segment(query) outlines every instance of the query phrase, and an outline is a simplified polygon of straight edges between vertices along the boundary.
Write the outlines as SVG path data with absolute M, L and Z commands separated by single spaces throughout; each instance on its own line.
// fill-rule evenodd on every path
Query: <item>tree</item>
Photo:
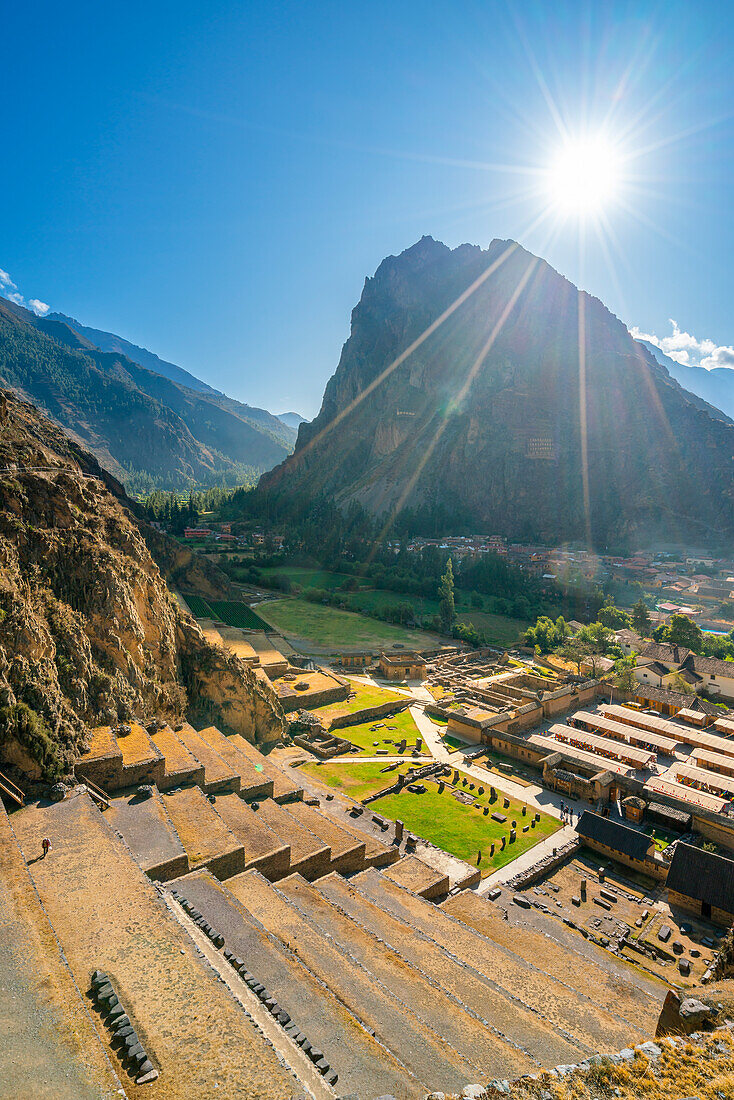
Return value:
M 439 607 L 439 615 L 441 620 L 442 628 L 445 633 L 450 633 L 454 624 L 455 614 L 454 581 L 452 559 L 448 558 L 445 573 L 442 575 L 438 589 Z
M 631 623 L 630 615 L 626 612 L 616 607 L 612 596 L 608 596 L 603 607 L 598 612 L 597 619 L 605 626 L 615 631 L 630 627 Z
M 665 627 L 660 639 L 665 642 L 685 647 L 696 653 L 701 653 L 703 641 L 703 633 L 698 625 L 686 615 L 678 613 L 674 613 Z
M 633 655 L 621 658 L 615 662 L 614 671 L 615 675 L 614 679 L 615 685 L 626 692 L 631 693 L 635 691 L 637 680 L 635 675 L 636 659 Z
M 631 619 L 632 625 L 636 632 L 643 637 L 650 637 L 652 622 L 650 613 L 643 599 L 641 597 L 633 606 Z
M 555 622 L 547 616 L 540 616 L 534 626 L 525 631 L 524 640 L 529 646 L 537 647 L 541 653 L 547 653 L 560 647 L 570 634 L 570 629 L 561 615 Z

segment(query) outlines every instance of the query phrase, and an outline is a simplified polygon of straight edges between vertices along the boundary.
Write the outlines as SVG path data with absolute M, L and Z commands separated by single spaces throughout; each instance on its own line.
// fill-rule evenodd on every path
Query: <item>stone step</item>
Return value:
M 244 870 L 245 862 L 244 847 L 230 831 L 200 788 L 190 787 L 162 794 L 162 803 L 187 854 L 189 866 L 192 870 L 206 867 L 218 878 L 225 879 Z
M 259 772 L 267 778 L 273 780 L 274 786 L 273 798 L 276 802 L 281 803 L 301 800 L 303 796 L 303 790 L 280 765 L 268 755 L 264 755 L 256 747 L 239 734 L 234 734 L 229 736 L 228 740 L 237 746 Z
M 486 1081 L 496 1076 L 510 1078 L 539 1069 L 540 1060 L 530 1057 L 522 1044 L 529 1030 L 536 1029 L 544 1033 L 546 1060 L 550 1065 L 568 1061 L 570 1054 L 577 1053 L 528 1013 L 520 1013 L 514 1005 L 505 1003 L 488 982 L 468 972 L 427 940 L 406 930 L 406 935 L 393 935 L 388 914 L 381 912 L 385 928 L 380 930 L 379 919 L 368 924 L 361 919 L 370 905 L 340 877 L 332 874 L 312 886 L 296 875 L 279 882 L 278 889 L 328 936 L 347 947 L 350 953 L 377 979 L 475 1065 L 476 1081 Z
M 205 1100 L 240 1095 L 276 1100 L 302 1096 L 303 1091 L 227 989 L 193 947 L 193 943 L 123 843 L 85 792 L 48 806 L 34 805 L 15 814 L 12 820 L 26 860 L 33 860 L 38 855 L 42 838 L 48 836 L 53 844 L 48 856 L 29 865 L 33 881 L 78 988 L 86 995 L 94 969 L 107 973 L 148 1054 L 161 1075 L 145 1089 L 148 1100 L 188 1100 L 192 1095 Z M 92 1018 L 113 1066 L 118 1068 L 129 1096 L 137 1095 L 101 1016 L 92 1011 Z M 38 1096 L 36 1089 L 21 1095 Z
M 356 1093 L 365 1097 L 388 1093 L 397 1097 L 422 1097 L 426 1093 L 422 1084 L 368 1033 L 359 1021 L 305 965 L 296 945 L 288 946 L 272 933 L 224 886 L 207 873 L 195 872 L 177 880 L 175 887 L 224 936 L 226 948 L 244 961 L 247 969 L 289 1015 L 293 1023 L 314 1047 L 322 1051 L 332 1070 L 339 1074 L 338 1094 Z
M 400 857 L 400 852 L 395 846 L 382 842 L 370 834 L 359 829 L 352 821 L 348 815 L 342 816 L 340 815 L 338 819 L 339 826 L 356 840 L 365 842 L 366 846 L 365 862 L 367 868 L 375 867 L 376 868 L 388 866 L 398 861 Z
M 105 812 L 108 823 L 122 836 L 137 862 L 152 880 L 163 881 L 185 874 L 189 867 L 187 854 L 165 808 L 160 794 L 153 788 L 153 794 L 148 797 L 141 796 L 137 792 L 110 799 L 109 807 Z
M 654 1033 L 660 1007 L 660 992 L 654 979 L 649 979 L 650 989 L 642 982 L 640 972 L 622 961 L 616 962 L 605 952 L 600 958 L 601 949 L 581 938 L 578 934 L 559 926 L 555 938 L 514 922 L 505 921 L 497 906 L 471 891 L 464 891 L 442 902 L 441 909 L 505 949 L 536 962 L 546 973 L 568 985 L 581 997 L 591 997 L 596 1003 L 637 1026 L 643 1026 L 648 1034 Z
M 414 1012 L 412 1008 L 376 979 L 349 953 L 349 945 L 326 938 L 318 927 L 294 907 L 280 891 L 255 872 L 247 872 L 230 880 L 227 885 L 246 909 L 285 944 L 290 944 L 307 967 L 323 981 L 326 985 L 367 1028 L 371 1029 L 382 1044 L 423 1083 L 427 1092 L 438 1089 L 451 1093 L 460 1092 L 464 1085 L 476 1082 L 477 1068 Z
M 205 772 L 204 765 L 188 750 L 170 726 L 166 725 L 160 729 L 148 735 L 165 759 L 164 777 L 159 786 L 160 790 L 169 789 L 173 787 L 193 783 L 202 787 L 205 782 Z
M 263 823 L 278 836 L 283 844 L 290 846 L 290 870 L 301 874 L 308 879 L 313 879 L 330 872 L 331 866 L 331 849 L 287 812 L 286 808 L 269 799 L 255 804 L 259 808 L 250 810 L 259 822 Z
M 448 875 L 437 871 L 415 855 L 409 855 L 403 857 L 393 866 L 383 871 L 384 875 L 424 899 L 429 900 L 444 896 L 448 893 L 450 884 Z
M 423 932 L 462 961 L 488 977 L 509 996 L 551 1024 L 586 1054 L 601 1050 L 615 1050 L 643 1031 L 638 1025 L 631 1037 L 629 1023 L 616 1018 L 602 1008 L 592 999 L 581 999 L 569 985 L 542 970 L 542 959 L 525 959 L 480 935 L 463 923 L 451 917 L 441 908 L 423 900 L 374 871 L 366 871 L 354 877 L 351 882 L 380 906 L 412 927 Z
M 188 723 L 184 723 L 181 728 L 175 731 L 176 735 L 188 751 L 203 765 L 205 773 L 203 788 L 206 792 L 214 792 L 224 790 L 239 791 L 241 782 L 239 774 L 226 763 L 204 738 Z
M 291 857 L 291 849 L 240 796 L 234 793 L 212 795 L 214 808 L 231 832 L 244 847 L 245 855 L 245 869 L 257 869 L 270 881 L 274 881 L 290 873 Z
M 331 848 L 331 871 L 337 871 L 342 874 L 349 874 L 363 870 L 366 865 L 366 840 L 359 841 L 345 830 L 339 824 L 312 807 L 308 806 L 303 802 L 295 802 L 285 807 L 290 816 Z
M 199 736 L 211 746 L 228 766 L 240 776 L 240 795 L 248 801 L 272 797 L 274 792 L 274 779 L 265 775 L 263 771 L 257 770 L 254 764 L 242 750 L 237 740 L 224 734 L 215 725 L 199 730 Z
M 350 884 L 331 876 L 318 884 L 318 891 L 373 934 L 381 937 L 410 964 L 417 966 L 471 1012 L 489 1023 L 511 1049 L 505 1056 L 522 1054 L 524 1064 L 520 1072 L 528 1072 L 543 1066 L 572 1062 L 579 1059 L 582 1051 L 575 1041 L 522 1001 L 522 990 L 512 988 L 508 990 L 493 980 L 491 974 L 480 972 L 426 935 L 406 924 Z M 513 1077 L 514 1069 L 501 1070 L 499 1077 Z

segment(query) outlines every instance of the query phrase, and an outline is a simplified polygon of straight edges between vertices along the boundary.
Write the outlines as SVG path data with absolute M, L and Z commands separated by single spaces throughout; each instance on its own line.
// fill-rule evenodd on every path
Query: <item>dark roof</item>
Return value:
M 704 850 L 685 843 L 678 843 L 671 862 L 666 883 L 668 889 L 723 910 L 729 913 L 734 913 L 734 860 Z
M 634 829 L 586 810 L 575 828 L 581 840 L 592 840 L 631 858 L 644 860 L 654 842 L 650 837 Z
M 649 700 L 671 705 L 684 709 L 690 709 L 702 712 L 708 715 L 723 716 L 722 710 L 714 704 L 694 694 L 688 694 L 672 690 L 639 683 L 635 687 L 635 699 L 640 700 Z
M 691 652 L 688 648 L 668 643 L 649 642 L 642 652 L 642 656 L 655 660 L 677 665 L 682 664 Z
M 632 646 L 638 650 L 642 648 L 643 638 L 636 631 L 627 628 L 616 631 L 616 635 L 618 639 Z
M 647 807 L 647 817 L 651 820 L 656 820 L 660 823 L 672 823 L 682 831 L 684 831 L 690 827 L 692 818 L 691 813 L 669 806 L 655 802 L 650 802 Z
M 734 663 L 716 658 L 706 657 L 693 654 L 690 654 L 686 660 L 686 667 L 697 673 L 717 675 L 728 678 L 734 678 Z
M 654 659 L 648 667 L 649 670 L 660 676 L 667 676 L 671 671 L 669 667 Z

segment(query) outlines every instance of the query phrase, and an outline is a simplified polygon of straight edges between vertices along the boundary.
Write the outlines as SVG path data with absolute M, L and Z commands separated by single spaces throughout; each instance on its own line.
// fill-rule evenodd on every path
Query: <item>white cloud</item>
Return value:
M 18 289 L 8 272 L 0 268 L 0 296 L 18 305 L 23 306 L 31 310 L 39 316 L 44 316 L 49 310 L 49 305 L 37 298 L 32 298 L 27 301 Z
M 629 331 L 635 339 L 645 340 L 657 347 L 673 360 L 686 366 L 699 366 L 708 370 L 718 367 L 734 368 L 734 347 L 716 344 L 710 339 L 699 340 L 691 333 L 681 330 L 676 321 L 669 319 L 673 330 L 671 335 L 661 337 L 643 332 L 634 325 Z

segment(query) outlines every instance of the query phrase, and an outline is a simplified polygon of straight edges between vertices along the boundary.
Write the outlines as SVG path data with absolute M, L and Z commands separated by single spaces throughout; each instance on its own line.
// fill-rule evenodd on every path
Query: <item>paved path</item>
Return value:
M 489 777 L 487 770 L 468 763 L 457 761 L 457 753 L 450 753 L 441 736 L 441 727 L 437 727 L 417 705 L 409 708 L 426 744 L 435 758 L 461 770 L 486 786 L 488 782 L 499 790 L 535 809 L 561 819 L 561 802 L 572 808 L 574 816 L 589 808 L 587 803 L 572 801 L 536 784 L 524 786 L 503 775 L 492 772 Z M 477 747 L 467 743 L 467 750 Z
M 511 862 L 485 878 L 475 891 L 480 894 L 484 894 L 493 887 L 500 886 L 523 871 L 533 866 L 552 853 L 554 848 L 560 848 L 575 838 L 577 834 L 573 826 L 567 825 L 550 837 L 546 838 Z

